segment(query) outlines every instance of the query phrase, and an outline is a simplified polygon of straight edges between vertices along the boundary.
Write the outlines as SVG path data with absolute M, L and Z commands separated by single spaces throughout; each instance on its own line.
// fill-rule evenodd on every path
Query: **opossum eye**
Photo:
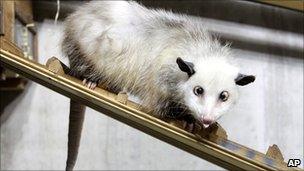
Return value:
M 194 87 L 193 91 L 195 95 L 198 95 L 196 96 L 201 95 L 204 93 L 204 89 L 202 87 L 198 86 Z
M 224 102 L 224 101 L 228 100 L 229 94 L 227 91 L 224 91 L 220 93 L 219 98 L 220 99 Z

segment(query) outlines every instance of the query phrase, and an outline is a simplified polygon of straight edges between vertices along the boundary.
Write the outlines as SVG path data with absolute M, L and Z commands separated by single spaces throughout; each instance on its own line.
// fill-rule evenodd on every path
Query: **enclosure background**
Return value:
M 265 153 L 269 145 L 277 144 L 281 150 L 286 160 L 290 158 L 303 158 L 303 58 L 275 55 L 264 53 L 235 49 L 236 58 L 242 68 L 242 72 L 256 75 L 256 82 L 240 89 L 240 100 L 233 110 L 219 121 L 228 133 L 229 139 Z M 31 83 L 26 91 L 4 111 L 4 116 L 11 113 L 10 117 L 1 117 L 1 170 L 15 169 L 20 170 L 28 169 L 32 170 L 37 169 L 64 169 L 66 159 L 69 99 L 35 83 Z M 88 108 L 84 125 L 79 155 L 75 169 L 179 169 L 199 170 L 203 169 L 216 170 L 221 168 L 198 158 L 125 125 Z M 55 56 L 66 62 L 67 60 L 60 52 L 59 42 L 62 34 L 62 25 L 60 21 L 56 27 L 52 20 L 47 20 L 38 24 L 39 62 L 45 64 L 48 58 Z

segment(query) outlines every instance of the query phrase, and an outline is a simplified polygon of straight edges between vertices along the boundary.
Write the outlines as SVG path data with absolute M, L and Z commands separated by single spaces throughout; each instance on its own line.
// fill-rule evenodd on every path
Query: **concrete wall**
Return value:
M 255 83 L 240 89 L 241 94 L 240 101 L 231 112 L 220 120 L 220 124 L 226 129 L 229 139 L 265 153 L 269 145 L 277 144 L 283 152 L 285 159 L 294 158 L 303 158 L 303 58 L 299 58 L 276 56 L 270 54 L 241 50 L 235 50 L 236 58 L 241 65 L 244 72 L 258 75 Z M 32 170 L 51 169 L 61 170 L 65 168 L 68 120 L 69 99 L 33 82 L 22 95 L 6 108 L 1 119 L 1 170 L 8 170 L 12 169 L 21 170 L 28 169 Z M 142 169 L 205 170 L 221 170 L 221 168 L 198 158 L 107 117 L 93 110 L 88 108 L 85 122 L 78 160 L 75 169 L 107 169 Z M 38 26 L 39 46 L 39 62 L 45 64 L 48 58 L 52 56 L 61 57 L 59 42 L 61 35 L 61 24 L 55 26 L 52 21 L 45 21 Z M 66 63 L 66 59 L 60 58 Z

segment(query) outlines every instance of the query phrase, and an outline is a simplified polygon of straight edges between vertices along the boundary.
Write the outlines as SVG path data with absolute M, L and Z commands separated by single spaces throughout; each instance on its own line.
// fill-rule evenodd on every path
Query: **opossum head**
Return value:
M 187 77 L 185 80 L 181 81 L 178 90 L 183 96 L 185 98 L 183 100 L 185 104 L 192 112 L 195 118 L 198 120 L 206 127 L 213 123 L 229 110 L 233 105 L 237 101 L 238 95 L 237 87 L 246 85 L 254 81 L 255 77 L 251 75 L 240 74 L 238 68 L 220 59 L 212 58 L 201 61 L 189 62 L 191 61 L 186 61 L 181 58 L 177 58 L 176 62 L 177 62 L 179 69 L 183 72 L 187 73 Z

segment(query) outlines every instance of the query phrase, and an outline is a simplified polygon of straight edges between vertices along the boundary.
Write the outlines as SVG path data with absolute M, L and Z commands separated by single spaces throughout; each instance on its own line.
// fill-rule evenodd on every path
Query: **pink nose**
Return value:
M 202 123 L 208 125 L 212 124 L 214 121 L 211 117 L 205 116 L 206 117 L 202 117 L 201 120 Z

